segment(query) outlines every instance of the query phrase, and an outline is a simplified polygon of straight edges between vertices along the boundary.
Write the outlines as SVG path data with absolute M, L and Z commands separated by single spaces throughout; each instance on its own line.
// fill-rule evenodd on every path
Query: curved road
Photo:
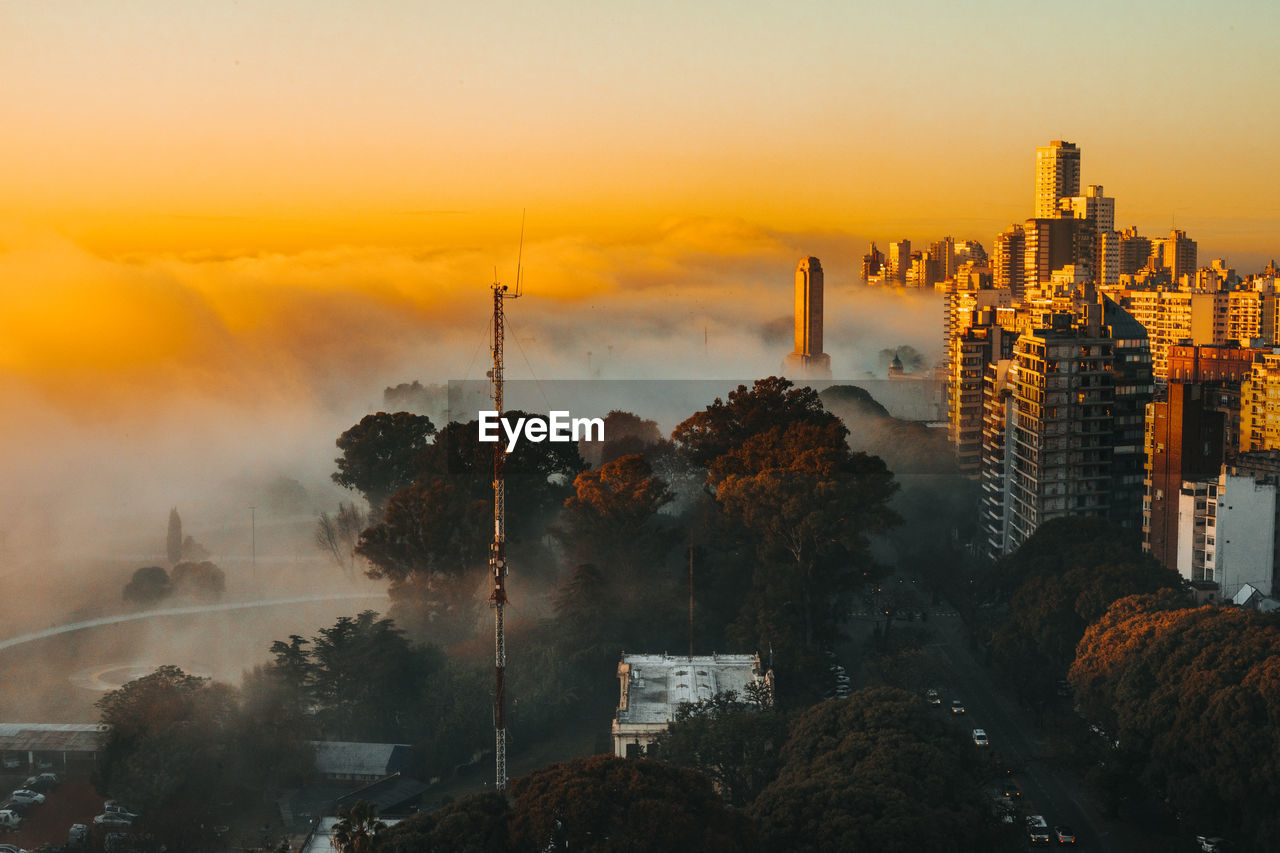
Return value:
M 370 593 L 327 594 L 263 600 L 168 608 L 135 613 L 101 617 L 58 626 L 0 641 L 0 650 L 59 635 L 101 626 L 149 619 L 154 617 L 199 614 L 314 602 L 374 598 L 386 600 L 386 593 Z

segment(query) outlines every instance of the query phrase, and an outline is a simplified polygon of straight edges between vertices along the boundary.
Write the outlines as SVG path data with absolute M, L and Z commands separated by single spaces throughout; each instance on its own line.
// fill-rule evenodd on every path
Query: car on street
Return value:
M 1076 844 L 1076 836 L 1074 831 L 1069 825 L 1059 825 L 1053 828 L 1055 836 L 1058 843 L 1064 845 L 1072 845 Z
M 954 699 L 951 703 L 950 709 L 953 714 L 964 714 L 966 711 L 964 704 L 958 699 Z
M 1027 829 L 1030 841 L 1034 844 L 1049 844 L 1051 840 L 1051 836 L 1049 828 L 1045 818 L 1041 815 L 1031 815 L 1026 818 Z
M 1014 799 L 1020 798 L 1022 793 L 1018 785 L 1011 779 L 1007 778 L 1002 787 L 1002 795 L 1009 798 Z
M 975 745 L 980 746 L 990 746 L 989 741 L 985 730 L 980 728 L 974 728 L 972 731 L 972 738 Z
M 45 803 L 45 796 L 37 792 L 26 789 L 19 789 L 12 792 L 10 796 L 11 801 L 23 802 L 35 805 L 39 805 Z

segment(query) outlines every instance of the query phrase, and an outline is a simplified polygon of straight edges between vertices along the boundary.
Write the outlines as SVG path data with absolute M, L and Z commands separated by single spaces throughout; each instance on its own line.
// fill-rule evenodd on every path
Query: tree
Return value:
M 696 413 L 675 428 L 672 437 L 676 444 L 699 465 L 707 466 L 716 458 L 741 445 L 751 437 L 791 423 L 804 423 L 816 426 L 839 424 L 839 419 L 824 409 L 817 392 L 807 387 L 794 387 L 790 381 L 779 377 L 769 377 L 755 381 L 751 390 L 742 385 L 728 395 L 727 404 L 718 398 L 702 412 Z
M 143 604 L 153 604 L 167 597 L 171 591 L 169 574 L 161 567 L 152 566 L 141 568 L 134 572 L 130 580 L 123 590 L 123 600 Z
M 175 506 L 170 510 L 166 543 L 166 553 L 170 567 L 176 564 L 182 559 L 182 545 L 183 541 L 181 520 Z
M 173 590 L 180 594 L 187 594 L 204 599 L 219 599 L 225 589 L 225 573 L 211 561 L 200 562 L 181 562 L 174 566 L 170 579 Z
M 369 523 L 368 514 L 361 510 L 353 503 L 340 502 L 335 516 L 329 516 L 326 512 L 322 512 L 317 523 L 315 538 L 317 546 L 331 557 L 349 576 L 353 574 L 357 557 L 356 548 L 360 535 Z
M 1195 826 L 1232 826 L 1233 839 L 1246 849 L 1266 849 L 1280 828 L 1280 820 L 1271 806 L 1280 793 L 1280 618 L 1237 608 L 1192 606 L 1179 594 L 1166 590 L 1153 595 L 1131 596 L 1118 601 L 1084 633 L 1070 676 L 1083 711 L 1107 729 L 1116 760 L 1131 767 L 1138 777 L 1131 790 L 1150 789 L 1156 799 L 1164 799 Z
M 508 853 L 514 849 L 510 843 L 507 827 L 510 812 L 506 797 L 495 792 L 485 792 L 468 796 L 430 813 L 420 812 L 377 835 L 376 853 Z
M 758 823 L 764 848 L 802 852 L 834 850 L 917 851 L 1017 850 L 1016 839 L 1004 838 L 979 786 L 983 773 L 977 754 L 963 736 L 936 715 L 915 695 L 888 687 L 858 690 L 847 699 L 827 701 L 811 707 L 796 718 L 781 754 L 782 766 L 777 778 L 757 796 L 747 811 Z
M 373 514 L 378 515 L 389 496 L 413 482 L 417 466 L 417 457 L 427 447 L 436 430 L 428 417 L 402 412 L 391 413 L 379 412 L 364 417 L 359 423 L 342 433 L 337 440 L 337 446 L 343 453 L 335 461 L 339 469 L 331 477 L 339 485 L 358 491 L 365 497 Z
M 996 594 L 1009 597 L 1008 617 L 995 633 L 994 644 L 996 660 L 1015 677 L 1022 693 L 1032 699 L 1052 695 L 1053 683 L 1065 673 L 1075 657 L 1076 648 L 1088 625 L 1103 615 L 1112 603 L 1126 596 L 1180 588 L 1181 578 L 1138 549 L 1137 544 L 1125 531 L 1099 518 L 1058 518 L 1045 523 L 1017 550 L 994 568 Z
M 777 775 L 781 767 L 781 749 L 787 738 L 791 716 L 738 697 L 734 691 L 726 691 L 696 703 L 684 703 L 678 708 L 675 722 L 657 738 L 657 754 L 665 761 L 697 770 L 712 781 L 716 789 L 729 804 L 740 808 L 750 804 Z
M 876 568 L 870 556 L 868 536 L 889 528 L 898 518 L 886 505 L 897 487 L 890 472 L 878 458 L 849 452 L 840 423 L 794 423 L 756 435 L 712 462 L 709 477 L 724 515 L 753 543 L 756 557 L 751 593 L 737 628 L 742 638 L 761 647 L 769 645 L 831 646 L 851 606 L 853 593 Z
M 332 843 L 338 853 L 372 853 L 376 848 L 376 836 L 385 830 L 387 825 L 383 822 L 376 819 L 376 809 L 364 800 L 360 800 L 351 807 L 339 807 L 339 821 L 333 828 Z
M 236 694 L 230 687 L 191 675 L 174 666 L 164 666 L 105 695 L 96 704 L 107 736 L 92 778 L 100 794 L 122 800 L 148 815 L 149 827 L 159 835 L 172 837 L 197 824 L 196 816 L 213 798 L 214 793 L 226 780 L 224 774 L 228 753 L 229 734 L 236 716 Z
M 736 851 L 756 849 L 749 821 L 725 806 L 707 779 L 693 771 L 650 760 L 625 760 L 608 754 L 551 765 L 511 782 L 510 795 L 513 802 L 509 827 L 512 849 L 534 851 L 590 849 L 600 851 L 666 850 L 673 851 Z
M 666 483 L 653 475 L 652 469 L 642 456 L 633 454 L 608 462 L 598 468 L 580 473 L 574 481 L 574 492 L 565 502 L 565 518 L 561 526 L 553 530 L 570 554 L 571 563 L 595 562 L 612 576 L 623 579 L 652 577 L 674 537 L 659 522 L 659 512 L 673 499 Z

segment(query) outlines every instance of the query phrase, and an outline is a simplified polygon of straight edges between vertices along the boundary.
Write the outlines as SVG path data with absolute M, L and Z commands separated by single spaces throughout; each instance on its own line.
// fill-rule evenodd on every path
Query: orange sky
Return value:
M 795 257 L 821 253 L 830 281 L 851 281 L 866 241 L 909 238 L 921 245 L 946 234 L 990 244 L 994 232 L 1031 214 L 1033 147 L 1058 137 L 1082 146 L 1084 183 L 1101 183 L 1117 201 L 1117 223 L 1163 234 L 1175 223 L 1199 240 L 1202 259 L 1222 255 L 1248 273 L 1280 247 L 1277 86 L 1271 63 L 1280 23 L 1274 3 L 1226 2 L 1169 13 L 1159 4 L 1078 3 L 1067 13 L 1010 2 L 857 4 L 827 2 L 604 5 L 367 3 L 278 0 L 237 4 L 150 0 L 55 4 L 27 0 L 0 5 L 0 121 L 0 287 L 7 309 L 0 321 L 0 377 L 83 382 L 110 397 L 110 376 L 128 374 L 146 388 L 176 370 L 200 386 L 245 383 L 264 365 L 298 367 L 301 388 L 351 348 L 392 349 L 396 334 L 342 334 L 386 323 L 427 338 L 483 318 L 483 288 L 494 274 L 512 275 L 522 209 L 528 209 L 527 261 L 531 285 L 587 325 L 597 304 L 653 305 L 684 317 L 722 316 L 707 280 L 742 325 L 785 314 Z M 933 340 L 933 318 L 921 319 L 920 342 Z

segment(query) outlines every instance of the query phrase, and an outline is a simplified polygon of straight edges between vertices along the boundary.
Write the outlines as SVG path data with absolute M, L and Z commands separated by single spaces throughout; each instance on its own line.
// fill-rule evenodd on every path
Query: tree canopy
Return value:
M 1180 588 L 1180 578 L 1139 549 L 1129 533 L 1104 520 L 1092 518 L 1064 518 L 1048 521 L 1014 553 L 1003 559 L 995 568 L 997 595 L 1009 597 L 1008 616 L 995 633 L 995 650 L 998 661 L 1016 676 L 1022 690 L 1049 696 L 1055 679 L 1061 678 L 1075 657 L 1076 647 L 1088 625 L 1103 615 L 1112 603 L 1126 596 Z
M 1129 596 L 1118 601 L 1084 633 L 1070 677 L 1084 713 L 1103 724 L 1117 742 L 1118 759 L 1137 769 L 1140 782 L 1168 801 L 1196 826 L 1229 827 L 1242 849 L 1267 849 L 1280 827 L 1274 804 L 1280 796 L 1280 617 L 1237 608 L 1213 606 L 1192 607 L 1183 596 L 1166 590 L 1154 595 Z
M 838 418 L 825 410 L 816 391 L 808 387 L 796 387 L 788 380 L 776 376 L 757 380 L 749 390 L 744 384 L 728 394 L 727 403 L 718 398 L 701 412 L 696 413 L 678 425 L 671 435 L 676 444 L 698 464 L 706 466 L 718 457 L 741 445 L 749 438 L 781 425 L 797 422 L 819 426 L 840 423 Z
M 514 849 L 533 851 L 589 849 L 603 851 L 667 850 L 672 851 L 738 851 L 755 849 L 750 824 L 743 816 L 727 808 L 706 778 L 690 770 L 651 760 L 628 760 L 609 755 L 599 755 L 575 761 L 553 764 L 510 783 L 513 805 L 508 829 Z
M 972 745 L 914 695 L 891 687 L 859 690 L 846 699 L 827 701 L 811 707 L 796 718 L 781 755 L 782 765 L 778 777 L 757 796 L 747 812 L 759 823 L 763 847 L 773 850 L 804 851 L 955 851 L 1015 849 L 1000 830 L 979 787 L 982 773 Z
M 428 417 L 405 412 L 379 413 L 367 415 L 339 436 L 336 443 L 343 454 L 335 460 L 338 470 L 331 476 L 335 483 L 362 493 L 376 515 L 391 495 L 412 482 L 417 468 L 417 457 L 428 445 L 436 430 Z

